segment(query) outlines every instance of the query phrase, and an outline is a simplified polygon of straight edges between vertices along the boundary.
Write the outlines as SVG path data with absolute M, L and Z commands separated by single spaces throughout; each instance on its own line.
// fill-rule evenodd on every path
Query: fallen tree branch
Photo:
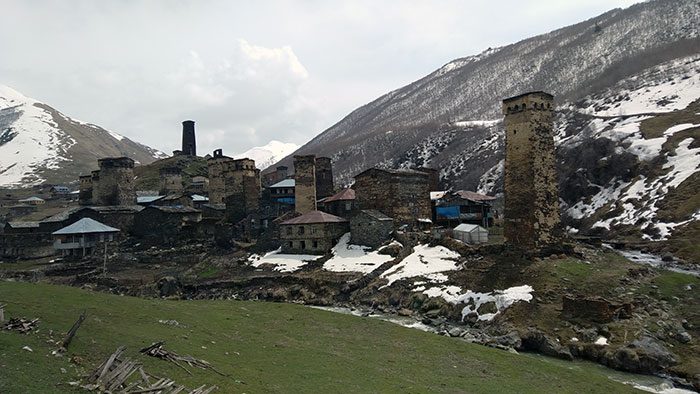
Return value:
M 228 376 L 217 370 L 207 361 L 195 358 L 189 355 L 181 356 L 176 353 L 163 348 L 164 342 L 160 341 L 152 344 L 140 350 L 140 353 L 172 362 L 186 371 L 191 374 L 185 367 L 179 364 L 179 362 L 185 362 L 191 367 L 196 367 L 202 369 L 209 369 L 222 376 Z
M 71 328 L 68 332 L 61 345 L 62 349 L 67 349 L 68 346 L 77 332 L 86 317 L 86 313 L 84 310 Z

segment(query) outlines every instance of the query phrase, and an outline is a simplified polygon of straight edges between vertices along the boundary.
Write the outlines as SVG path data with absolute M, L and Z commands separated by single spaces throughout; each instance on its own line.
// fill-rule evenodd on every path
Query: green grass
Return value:
M 149 373 L 172 378 L 191 387 L 203 384 L 217 384 L 224 393 L 246 392 L 500 392 L 537 393 L 544 392 L 633 392 L 632 388 L 611 381 L 595 368 L 575 368 L 548 362 L 525 355 L 517 355 L 419 331 L 372 319 L 365 319 L 288 304 L 232 301 L 170 301 L 122 297 L 51 285 L 7 282 L 0 282 L 0 302 L 7 303 L 7 315 L 41 319 L 39 332 L 27 336 L 12 332 L 0 332 L 0 393 L 45 393 L 70 391 L 66 383 L 91 370 L 119 346 L 126 345 L 128 355 L 141 361 Z M 207 360 L 231 377 L 225 378 L 208 371 L 194 369 L 191 377 L 171 363 L 137 354 L 138 349 L 158 340 L 165 340 L 167 349 Z M 88 316 L 64 358 L 49 356 L 52 346 L 46 342 L 49 331 L 54 330 L 54 338 L 59 339 L 84 308 Z M 187 327 L 170 326 L 158 323 L 158 319 L 174 319 Z M 68 360 L 76 355 L 80 361 L 78 366 Z M 25 345 L 31 346 L 34 352 L 20 350 Z

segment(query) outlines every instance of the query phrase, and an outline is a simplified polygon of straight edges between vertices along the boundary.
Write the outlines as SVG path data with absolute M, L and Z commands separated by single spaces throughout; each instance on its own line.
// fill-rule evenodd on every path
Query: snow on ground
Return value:
M 287 272 L 293 272 L 298 270 L 310 262 L 322 257 L 317 255 L 282 254 L 280 249 L 277 250 L 268 253 L 263 256 L 260 256 L 255 254 L 250 256 L 249 261 L 250 265 L 254 267 L 258 267 L 264 264 L 269 264 L 275 266 L 274 271 Z
M 115 139 L 119 141 L 123 140 L 124 138 L 125 137 L 117 133 L 110 131 L 107 132 Z
M 41 103 L 25 96 L 9 87 L 0 84 L 0 118 L 7 117 L 11 122 L 5 127 L 16 134 L 10 143 L 0 145 L 0 185 L 9 186 L 21 184 L 27 186 L 41 183 L 45 180 L 35 176 L 27 182 L 22 182 L 26 175 L 34 173 L 37 168 L 58 168 L 62 158 L 61 152 L 67 150 L 75 141 L 66 137 L 58 128 L 49 112 L 35 105 Z
M 326 262 L 322 267 L 326 270 L 336 272 L 355 272 L 370 273 L 381 265 L 389 261 L 393 260 L 393 257 L 386 255 L 382 255 L 368 247 L 350 244 L 350 233 L 347 233 L 341 237 L 338 243 L 332 250 L 333 257 Z
M 462 316 L 463 320 L 469 314 L 476 313 L 480 321 L 490 321 L 497 315 L 517 301 L 524 301 L 529 302 L 532 298 L 532 293 L 534 290 L 530 285 L 525 285 L 513 287 L 503 290 L 496 290 L 490 293 L 480 293 L 469 290 L 462 292 L 461 288 L 456 285 L 434 287 L 424 290 L 417 288 L 413 291 L 418 291 L 422 290 L 422 293 L 431 297 L 441 297 L 446 301 L 452 304 L 466 304 L 462 311 Z M 497 311 L 492 313 L 479 314 L 478 310 L 480 306 L 492 302 L 496 305 Z
M 621 81 L 601 95 L 589 99 L 587 112 L 597 116 L 614 116 L 649 113 L 669 112 L 685 108 L 700 96 L 700 73 L 693 71 L 693 66 L 700 64 L 700 56 L 694 56 L 676 60 L 650 69 L 640 75 L 631 77 Z
M 395 281 L 408 278 L 423 276 L 423 277 L 444 272 L 457 270 L 458 266 L 455 260 L 461 256 L 458 253 L 442 246 L 431 247 L 427 245 L 419 245 L 414 248 L 414 252 L 398 264 L 383 273 L 380 277 L 388 280 L 388 283 L 380 288 L 391 286 Z M 447 279 L 443 274 L 439 276 L 432 276 L 433 279 L 437 278 L 438 280 Z
M 491 127 L 501 122 L 500 118 L 495 120 L 478 120 L 456 121 L 451 124 L 458 127 Z

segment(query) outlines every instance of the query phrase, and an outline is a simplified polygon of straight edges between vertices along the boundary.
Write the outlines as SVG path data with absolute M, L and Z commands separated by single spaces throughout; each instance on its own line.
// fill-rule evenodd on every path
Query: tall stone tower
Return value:
M 99 175 L 99 181 L 96 186 L 93 176 L 93 204 L 106 206 L 127 205 L 134 205 L 136 202 L 136 195 L 134 185 L 134 173 L 133 175 L 134 162 L 131 158 L 125 157 L 107 158 L 99 159 L 98 162 L 100 168 Z
M 159 194 L 164 195 L 178 194 L 183 192 L 184 188 L 182 180 L 182 176 L 180 168 L 176 167 L 164 167 L 159 170 L 160 180 L 160 187 Z
M 186 120 L 182 122 L 183 127 L 182 134 L 182 155 L 196 156 L 196 149 L 195 126 L 195 122 L 192 120 Z
M 295 172 L 294 176 L 295 182 L 295 212 L 303 214 L 317 209 L 316 204 L 317 199 L 316 192 L 316 182 L 315 155 L 305 155 L 303 156 L 294 156 L 294 166 Z
M 213 204 L 227 204 L 234 201 L 229 198 L 235 195 L 239 196 L 246 192 L 248 204 L 256 204 L 261 194 L 261 184 L 260 171 L 256 168 L 254 160 L 246 158 L 242 159 L 233 159 L 224 155 L 221 149 L 216 149 L 212 158 L 208 159 L 209 187 L 209 201 Z
M 334 195 L 334 185 L 331 159 L 327 157 L 317 157 L 315 160 L 316 193 L 316 198 L 320 199 Z
M 81 175 L 79 178 L 79 205 L 92 205 L 93 185 L 93 180 L 92 182 L 93 175 Z
M 560 222 L 558 186 L 555 165 L 555 153 L 553 123 L 553 96 L 544 92 L 538 91 L 523 94 L 503 100 L 502 111 L 505 116 L 506 150 L 504 185 L 505 198 L 504 221 L 504 234 L 507 242 L 524 248 L 535 249 L 554 243 L 558 226 Z

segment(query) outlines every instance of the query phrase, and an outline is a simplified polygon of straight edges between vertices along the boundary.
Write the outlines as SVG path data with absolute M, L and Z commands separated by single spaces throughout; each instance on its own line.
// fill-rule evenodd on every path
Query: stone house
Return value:
M 300 216 L 285 221 L 280 224 L 280 240 L 283 253 L 296 254 L 324 254 L 329 252 L 337 243 L 341 236 L 349 231 L 349 224 L 346 219 L 317 210 L 315 211 L 310 211 Z
M 354 189 L 347 188 L 337 193 L 332 196 L 321 199 L 317 203 L 319 210 L 338 216 L 349 218 L 356 212 L 356 195 Z
M 355 181 L 353 188 L 356 194 L 356 201 L 358 209 L 372 209 L 377 210 L 394 219 L 397 225 L 416 225 L 423 220 L 430 220 L 432 216 L 430 194 L 431 178 L 429 174 L 421 171 L 404 169 L 400 170 L 390 169 L 371 168 L 355 176 Z
M 209 178 L 202 176 L 195 176 L 191 178 L 191 182 L 187 189 L 189 192 L 201 194 L 207 194 L 209 187 Z
M 202 220 L 202 211 L 189 207 L 156 206 L 150 206 L 145 208 L 135 216 L 134 235 L 143 239 L 144 241 L 156 243 L 171 244 L 183 239 L 195 237 L 198 230 L 196 224 Z
M 193 207 L 193 200 L 189 195 L 180 193 L 181 194 L 175 194 L 167 195 L 164 197 L 153 202 L 151 205 L 158 206 L 183 207 Z
M 32 205 L 36 206 L 37 205 L 41 205 L 45 204 L 45 200 L 41 198 L 34 196 L 27 198 L 18 200 L 18 203 L 23 204 Z
M 350 219 L 351 243 L 355 245 L 361 245 L 376 248 L 380 246 L 386 241 L 390 239 L 394 230 L 394 226 L 393 219 L 376 210 L 361 210 Z

